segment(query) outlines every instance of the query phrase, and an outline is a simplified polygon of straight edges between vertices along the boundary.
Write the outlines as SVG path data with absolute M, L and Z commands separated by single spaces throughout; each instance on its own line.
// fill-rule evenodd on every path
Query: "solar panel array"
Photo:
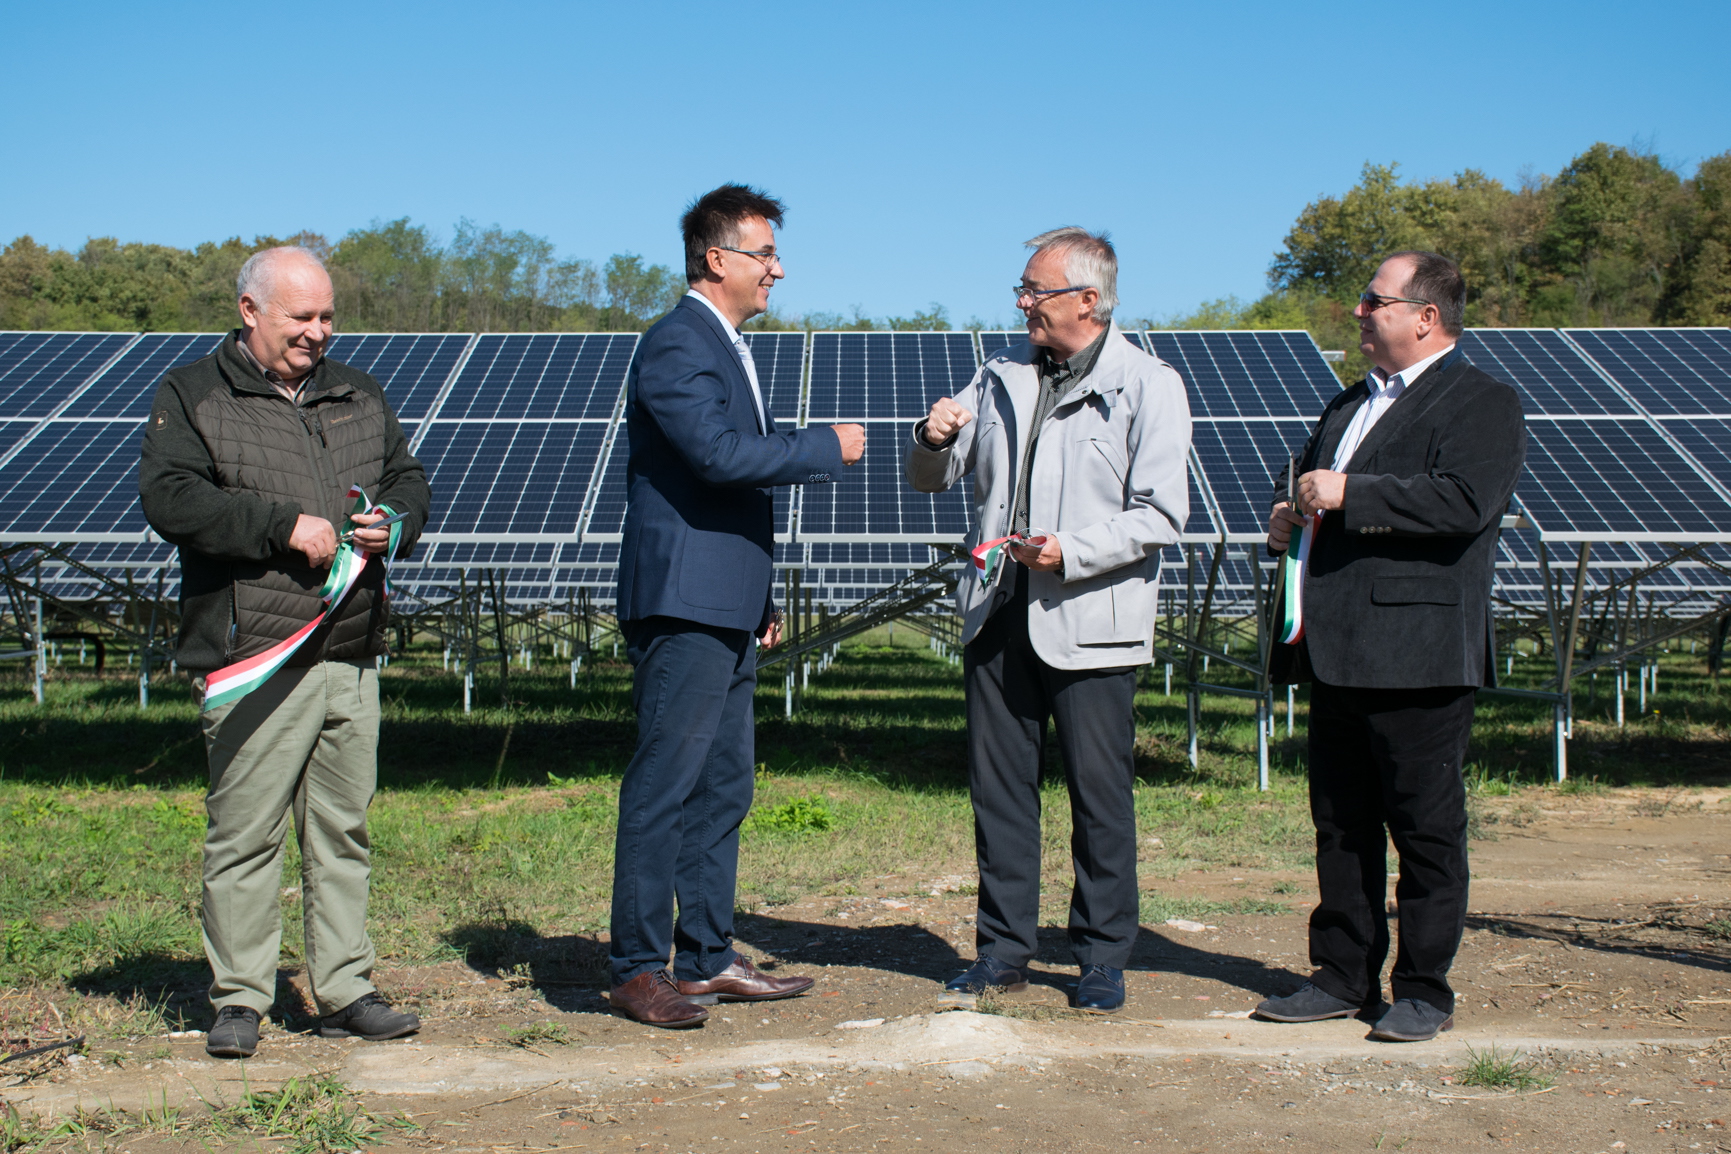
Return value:
M 578 582 L 609 598 L 624 514 L 627 448 L 621 419 L 624 384 L 637 334 L 340 334 L 329 355 L 378 378 L 428 471 L 437 498 L 423 549 L 399 574 L 411 588 L 441 589 L 478 567 L 505 569 L 511 588 L 558 600 Z M 1594 573 L 1650 565 L 1665 542 L 1731 541 L 1731 329 L 1469 330 L 1461 348 L 1474 363 L 1516 387 L 1529 419 L 1529 457 L 1516 502 L 1557 560 L 1569 541 L 1595 540 Z M 1026 338 L 1017 332 L 747 333 L 767 408 L 783 428 L 857 421 L 868 427 L 866 460 L 835 484 L 777 490 L 778 566 L 798 568 L 808 586 L 851 596 L 931 562 L 927 542 L 959 542 L 972 526 L 967 482 L 939 496 L 915 493 L 904 482 L 901 460 L 910 428 L 936 398 L 965 389 L 982 360 Z M 0 333 L 0 538 L 75 543 L 81 558 L 104 567 L 152 568 L 172 563 L 172 550 L 149 537 L 136 498 L 137 443 L 161 374 L 212 351 L 223 334 Z M 1175 367 L 1183 378 L 1195 424 L 1188 541 L 1255 542 L 1263 533 L 1272 476 L 1302 444 L 1339 383 L 1308 334 L 1296 331 L 1125 332 L 1124 337 Z M 1511 593 L 1540 588 L 1534 559 L 1509 555 L 1503 564 Z M 1671 582 L 1685 594 L 1719 580 L 1700 565 L 1699 578 Z M 1604 553 L 1608 541 L 1623 541 L 1628 558 Z

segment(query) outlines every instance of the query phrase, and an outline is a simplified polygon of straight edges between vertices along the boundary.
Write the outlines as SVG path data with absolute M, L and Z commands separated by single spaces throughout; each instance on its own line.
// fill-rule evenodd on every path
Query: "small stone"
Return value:
M 852 1020 L 838 1023 L 836 1029 L 870 1029 L 884 1025 L 885 1019 L 881 1018 L 872 1018 L 874 1019 Z

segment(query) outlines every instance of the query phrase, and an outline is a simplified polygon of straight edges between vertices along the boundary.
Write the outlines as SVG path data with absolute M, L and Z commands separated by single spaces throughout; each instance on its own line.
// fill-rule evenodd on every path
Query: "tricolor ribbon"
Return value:
M 1021 545 L 1025 547 L 1038 548 L 1044 546 L 1047 537 L 1043 534 L 1037 535 L 1024 531 L 1004 537 L 982 542 L 971 551 L 975 566 L 982 584 L 989 584 L 998 571 L 1010 545 Z
M 325 607 L 317 617 L 288 638 L 260 654 L 217 670 L 207 677 L 202 707 L 206 710 L 238 700 L 262 685 L 290 659 L 313 633 L 344 602 L 360 579 L 373 555 L 357 550 L 349 541 L 341 541 L 320 594 Z M 344 535 L 357 529 L 352 517 L 374 513 L 393 514 L 389 506 L 373 506 L 360 486 L 354 485 L 347 495 L 356 502 L 345 522 Z M 390 526 L 387 555 L 394 553 L 399 542 L 401 522 Z
M 1280 621 L 1276 636 L 1279 643 L 1295 644 L 1304 637 L 1303 602 L 1303 587 L 1310 548 L 1316 529 L 1319 513 L 1304 515 L 1302 526 L 1296 528 L 1282 562 L 1282 580 L 1283 590 Z

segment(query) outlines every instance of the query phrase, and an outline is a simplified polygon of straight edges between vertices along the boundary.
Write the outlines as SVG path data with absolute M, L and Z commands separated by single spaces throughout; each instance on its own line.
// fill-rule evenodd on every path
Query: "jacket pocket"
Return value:
M 680 566 L 679 593 L 681 600 L 693 607 L 729 611 L 740 609 L 743 601 L 743 576 L 738 557 L 721 542 L 705 540 L 706 536 L 727 539 L 725 534 L 712 534 L 697 530 L 689 530 L 685 539 Z
M 1372 580 L 1371 603 L 1381 605 L 1427 604 L 1456 605 L 1462 600 L 1457 580 L 1447 577 L 1414 576 L 1410 577 L 1380 577 Z
M 1121 486 L 1126 483 L 1127 469 L 1123 458 L 1116 445 L 1107 440 L 1100 438 L 1092 438 L 1090 442 L 1112 471 Z

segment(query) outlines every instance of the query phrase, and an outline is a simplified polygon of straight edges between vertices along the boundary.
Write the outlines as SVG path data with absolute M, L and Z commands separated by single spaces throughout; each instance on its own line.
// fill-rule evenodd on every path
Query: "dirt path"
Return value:
M 1129 1006 L 1113 1018 L 1080 1018 L 1065 1008 L 1065 983 L 1073 978 L 1061 929 L 1044 936 L 1035 987 L 986 1013 L 933 1013 L 935 986 L 970 956 L 972 899 L 943 889 L 943 879 L 884 877 L 852 899 L 815 899 L 742 920 L 741 938 L 762 964 L 818 976 L 817 993 L 791 1002 L 725 1007 L 702 1031 L 654 1032 L 610 1016 L 591 987 L 531 987 L 456 965 L 384 974 L 386 988 L 417 995 L 429 1024 L 420 1036 L 391 1044 L 335 1043 L 273 1030 L 243 1076 L 255 1087 L 313 1070 L 337 1073 L 375 1109 L 409 1111 L 425 1132 L 391 1146 L 473 1152 L 526 1149 L 795 1151 L 1160 1149 L 1730 1151 L 1731 1079 L 1731 923 L 1731 813 L 1718 792 L 1603 798 L 1548 812 L 1517 801 L 1486 814 L 1498 839 L 1474 843 L 1472 913 L 1454 978 L 1461 995 L 1456 1030 L 1432 1043 L 1395 1047 L 1366 1042 L 1363 1023 L 1338 1021 L 1295 1027 L 1245 1020 L 1257 999 L 1294 988 L 1306 973 L 1304 915 L 1314 881 L 1303 873 L 1238 870 L 1183 875 L 1158 887 L 1167 897 L 1264 898 L 1286 891 L 1290 915 L 1228 917 L 1199 932 L 1161 926 L 1144 932 L 1131 968 Z M 120 1069 L 90 1058 L 3 1093 L 39 1111 L 239 1096 L 241 1068 L 204 1058 L 201 1037 L 143 1040 Z M 1536 1059 L 1551 1088 L 1521 1096 L 1459 1083 L 1470 1053 L 1495 1047 Z M 502 1030 L 537 1021 L 565 1026 L 570 1044 L 509 1045 Z M 120 1146 L 134 1152 L 204 1148 L 195 1140 L 130 1136 Z

